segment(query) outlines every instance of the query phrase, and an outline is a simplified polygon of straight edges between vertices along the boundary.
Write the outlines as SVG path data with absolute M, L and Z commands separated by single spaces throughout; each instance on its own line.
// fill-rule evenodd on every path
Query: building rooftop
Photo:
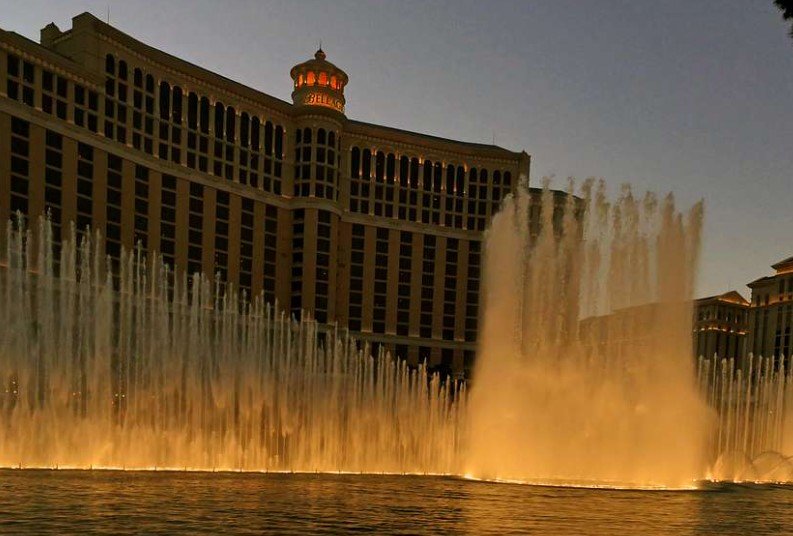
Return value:
M 42 49 L 51 52 L 56 44 L 71 34 L 83 31 L 94 31 L 121 44 L 131 50 L 145 55 L 164 66 L 186 75 L 202 79 L 206 83 L 212 84 L 235 95 L 242 100 L 252 101 L 289 115 L 294 113 L 295 105 L 182 59 L 140 41 L 105 22 L 87 11 L 72 18 L 72 28 L 62 31 L 53 23 L 48 24 L 42 31 Z M 472 151 L 491 153 L 484 155 L 496 158 L 508 158 L 513 159 L 518 155 L 529 156 L 524 152 L 517 152 L 494 145 L 463 141 L 360 121 L 347 119 L 348 128 L 364 130 L 409 138 L 412 143 L 427 143 L 447 145 L 449 149 L 464 153 Z M 325 52 L 319 49 L 313 58 L 294 67 L 292 75 L 296 76 L 301 67 L 316 65 L 331 65 L 333 73 L 339 75 L 340 91 L 347 82 L 347 75 L 340 69 L 326 60 Z M 285 84 L 289 73 L 284 73 Z
M 700 305 L 706 302 L 713 301 L 732 304 L 742 306 L 749 306 L 750 302 L 737 291 L 733 290 L 723 294 L 710 296 L 696 299 L 695 302 Z

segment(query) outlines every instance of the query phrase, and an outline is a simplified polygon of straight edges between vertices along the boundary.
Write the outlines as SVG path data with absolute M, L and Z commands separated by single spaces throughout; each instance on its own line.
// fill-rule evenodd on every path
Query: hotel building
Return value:
M 139 244 L 147 252 L 157 251 L 179 274 L 202 272 L 298 315 L 305 310 L 322 323 L 340 323 L 358 337 L 386 347 L 414 364 L 423 360 L 440 369 L 460 374 L 472 363 L 479 322 L 483 232 L 505 195 L 517 186 L 519 177 L 529 177 L 529 155 L 490 145 L 456 141 L 348 119 L 344 92 L 349 78 L 320 51 L 291 70 L 293 102 L 285 102 L 150 47 L 85 12 L 73 18 L 71 30 L 62 31 L 52 23 L 41 30 L 40 45 L 12 32 L 0 30 L 0 222 L 19 212 L 30 220 L 49 212 L 56 244 L 68 236 L 71 221 L 82 231 L 88 226 L 105 236 L 105 253 L 117 262 L 121 251 Z
M 749 310 L 749 324 L 750 330 L 746 353 L 767 357 L 772 356 L 785 358 L 787 370 L 791 365 L 791 326 L 793 326 L 793 257 L 789 257 L 771 266 L 775 271 L 774 275 L 763 277 L 748 284 L 751 290 L 751 298 Z
M 728 358 L 741 359 L 745 354 L 746 342 L 749 318 L 749 302 L 735 290 L 720 295 L 701 298 L 694 301 L 694 342 L 695 356 L 699 357 L 712 358 L 715 354 L 720 358 Z

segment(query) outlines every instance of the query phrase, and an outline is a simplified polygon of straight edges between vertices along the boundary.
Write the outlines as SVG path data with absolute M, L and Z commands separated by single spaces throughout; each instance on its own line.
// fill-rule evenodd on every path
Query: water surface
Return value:
M 232 534 L 332 534 L 355 532 L 386 534 L 677 534 L 781 534 L 791 530 L 793 515 L 793 486 L 723 484 L 692 492 L 600 490 L 488 483 L 441 477 L 366 475 L 99 471 L 1 470 L 0 475 L 0 533 L 55 534 L 127 534 L 131 533 Z

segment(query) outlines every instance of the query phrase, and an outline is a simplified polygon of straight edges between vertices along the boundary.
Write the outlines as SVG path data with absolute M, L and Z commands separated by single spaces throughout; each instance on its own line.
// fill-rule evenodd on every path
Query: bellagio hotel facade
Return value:
M 62 31 L 52 23 L 41 30 L 40 45 L 10 31 L 0 31 L 0 222 L 20 213 L 30 220 L 49 212 L 56 242 L 65 239 L 71 227 L 97 229 L 105 238 L 105 252 L 112 260 L 139 244 L 146 251 L 156 251 L 178 272 L 201 272 L 268 301 L 297 316 L 306 311 L 323 324 L 338 323 L 360 339 L 385 348 L 414 364 L 425 360 L 433 367 L 460 375 L 473 361 L 480 311 L 484 231 L 504 196 L 529 174 L 529 155 L 489 145 L 461 142 L 348 119 L 345 114 L 346 74 L 327 60 L 323 51 L 292 69 L 293 103 L 282 101 L 148 46 L 85 12 L 73 18 L 71 30 Z

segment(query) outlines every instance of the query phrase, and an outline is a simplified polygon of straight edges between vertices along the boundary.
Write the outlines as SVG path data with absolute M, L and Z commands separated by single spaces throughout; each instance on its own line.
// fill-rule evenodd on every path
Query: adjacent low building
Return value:
M 741 359 L 745 354 L 747 333 L 749 322 L 749 303 L 738 291 L 730 291 L 720 295 L 706 297 L 695 300 L 694 305 L 694 347 L 695 355 L 709 358 L 713 357 Z
M 751 290 L 751 297 L 749 309 L 749 336 L 746 351 L 756 355 L 784 358 L 788 369 L 791 365 L 791 326 L 793 322 L 793 257 L 789 257 L 771 266 L 776 271 L 773 275 L 759 278 L 748 285 Z

